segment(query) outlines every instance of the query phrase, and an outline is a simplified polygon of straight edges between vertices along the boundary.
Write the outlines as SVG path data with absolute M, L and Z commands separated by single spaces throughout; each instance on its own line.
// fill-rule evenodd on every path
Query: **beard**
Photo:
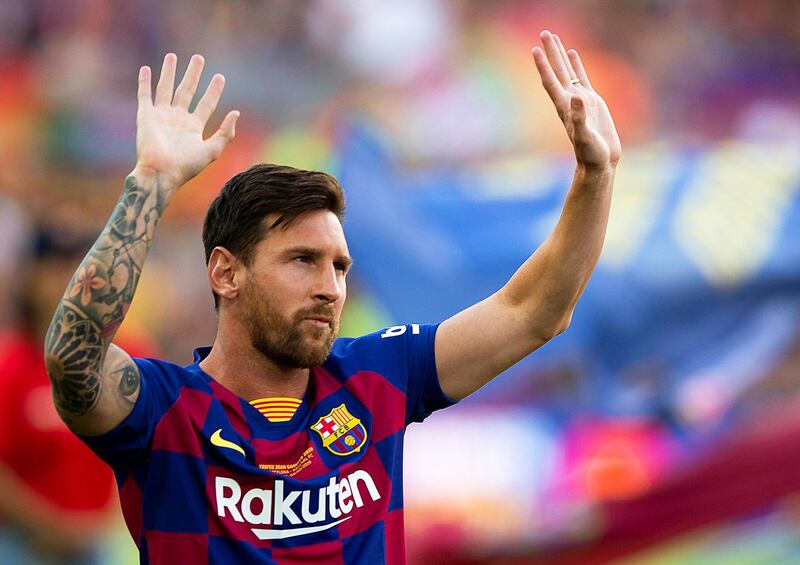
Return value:
M 283 316 L 275 305 L 260 291 L 255 281 L 251 281 L 245 292 L 245 325 L 249 329 L 251 344 L 255 349 L 282 368 L 309 368 L 321 365 L 327 359 L 339 329 L 339 322 L 333 307 L 329 304 L 303 309 L 288 317 Z M 331 319 L 331 326 L 320 327 L 305 320 L 315 316 L 324 316 Z

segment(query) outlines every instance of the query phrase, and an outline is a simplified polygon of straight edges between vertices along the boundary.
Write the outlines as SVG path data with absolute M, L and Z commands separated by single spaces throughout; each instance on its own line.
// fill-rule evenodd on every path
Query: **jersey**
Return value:
M 362 337 L 337 339 L 325 364 L 311 369 L 307 391 L 295 414 L 287 422 L 270 422 L 247 401 L 219 384 L 198 366 L 211 348 L 197 348 L 194 363 L 185 367 L 155 359 L 134 359 L 141 375 L 141 392 L 132 411 L 120 425 L 102 436 L 82 438 L 115 471 L 125 521 L 139 548 L 141 563 L 157 564 L 256 563 L 286 565 L 298 563 L 352 564 L 405 562 L 402 467 L 403 439 L 406 426 L 451 403 L 439 386 L 434 357 L 435 325 L 398 326 Z

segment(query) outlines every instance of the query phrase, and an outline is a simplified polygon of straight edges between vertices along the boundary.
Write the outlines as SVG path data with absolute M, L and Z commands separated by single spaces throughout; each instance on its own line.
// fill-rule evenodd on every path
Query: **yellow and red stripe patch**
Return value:
M 270 422 L 285 422 L 290 420 L 296 412 L 302 401 L 301 399 L 286 397 L 273 397 L 269 398 L 263 398 L 250 401 L 250 404 L 260 411 Z

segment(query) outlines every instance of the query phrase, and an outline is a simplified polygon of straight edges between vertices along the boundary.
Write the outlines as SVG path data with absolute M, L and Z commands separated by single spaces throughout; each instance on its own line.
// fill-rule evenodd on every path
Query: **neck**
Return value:
M 209 354 L 199 365 L 201 369 L 231 391 L 248 401 L 256 399 L 280 396 L 298 398 L 302 398 L 306 391 L 309 378 L 309 369 L 283 367 L 254 348 L 248 339 L 242 339 L 245 333 L 232 331 L 220 322 L 216 338 Z

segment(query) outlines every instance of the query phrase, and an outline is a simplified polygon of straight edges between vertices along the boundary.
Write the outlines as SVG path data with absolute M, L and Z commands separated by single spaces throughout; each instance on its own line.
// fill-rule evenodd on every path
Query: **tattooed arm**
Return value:
M 130 413 L 138 397 L 140 388 L 138 369 L 128 354 L 111 343 L 131 303 L 157 225 L 166 207 L 181 186 L 217 158 L 234 135 L 238 112 L 229 112 L 214 135 L 203 140 L 203 129 L 217 105 L 224 86 L 223 75 L 215 75 L 192 113 L 189 106 L 195 94 L 204 63 L 199 55 L 194 55 L 180 84 L 174 89 L 176 56 L 168 53 L 164 60 L 154 99 L 151 94 L 150 68 L 142 67 L 139 74 L 137 122 L 137 165 L 126 180 L 124 190 L 108 222 L 68 285 L 47 332 L 45 352 L 55 403 L 62 418 L 74 431 L 87 435 L 97 435 L 110 430 Z

